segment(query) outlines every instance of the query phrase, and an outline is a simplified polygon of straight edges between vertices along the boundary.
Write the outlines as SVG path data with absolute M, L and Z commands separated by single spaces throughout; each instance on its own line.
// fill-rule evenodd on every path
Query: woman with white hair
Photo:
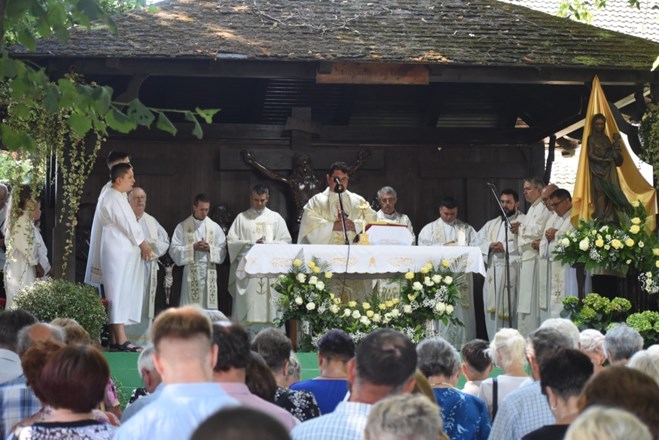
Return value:
M 593 329 L 587 329 L 580 332 L 580 350 L 590 358 L 593 364 L 595 373 L 596 373 L 602 370 L 607 359 L 604 347 L 604 340 L 605 338 L 603 334 L 597 330 Z
M 629 367 L 640 371 L 651 377 L 659 384 L 659 352 L 655 350 L 651 350 L 642 350 L 634 354 L 630 359 L 627 365 Z
M 484 402 L 478 398 L 455 389 L 461 374 L 461 363 L 459 354 L 453 346 L 441 337 L 438 336 L 424 340 L 417 345 L 418 368 L 426 377 L 432 386 L 433 392 L 441 409 L 441 415 L 446 433 L 453 440 L 487 440 L 491 428 L 490 419 Z
M 409 394 L 405 395 L 397 395 L 383 399 L 374 405 L 369 413 L 365 430 L 365 440 L 449 440 L 443 430 L 443 426 L 438 407 L 425 396 L 420 394 Z
M 488 409 L 491 419 L 494 420 L 498 407 L 505 397 L 530 378 L 525 368 L 527 363 L 526 356 L 526 340 L 518 330 L 509 328 L 502 328 L 495 335 L 490 345 L 488 352 L 493 361 L 504 373 L 494 378 L 488 378 L 481 383 L 478 397 L 484 401 Z
M 652 440 L 652 436 L 647 426 L 643 423 L 633 414 L 618 408 L 598 406 L 594 406 L 581 414 L 572 424 L 565 435 L 565 440 L 589 440 L 593 439 L 604 440 L 626 440 L 630 439 L 639 440 Z

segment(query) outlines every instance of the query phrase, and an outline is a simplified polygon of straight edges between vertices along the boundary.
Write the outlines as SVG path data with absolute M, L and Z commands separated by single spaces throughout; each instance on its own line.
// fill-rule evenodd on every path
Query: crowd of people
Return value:
M 264 440 L 366 439 L 403 440 L 460 439 L 527 440 L 554 439 L 651 440 L 659 437 L 659 345 L 643 350 L 643 337 L 624 324 L 617 324 L 602 338 L 593 338 L 592 330 L 580 332 L 570 320 L 550 317 L 524 339 L 519 330 L 501 328 L 491 342 L 471 340 L 460 351 L 439 335 L 415 343 L 398 331 L 383 328 L 370 333 L 356 346 L 350 335 L 335 329 L 317 339 L 319 376 L 302 381 L 290 340 L 280 329 L 265 328 L 252 337 L 241 324 L 217 317 L 194 305 L 168 309 L 157 316 L 150 331 L 151 341 L 139 355 L 136 365 L 144 384 L 123 411 L 115 406 L 116 396 L 107 360 L 73 319 L 43 323 L 21 309 L 0 312 L 0 432 L 7 439 L 217 439 Z M 592 355 L 594 350 L 605 354 L 605 365 Z

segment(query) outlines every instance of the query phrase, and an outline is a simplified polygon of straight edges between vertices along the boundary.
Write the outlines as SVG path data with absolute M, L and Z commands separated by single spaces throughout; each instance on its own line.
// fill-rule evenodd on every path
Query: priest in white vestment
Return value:
M 91 272 L 91 281 L 97 285 L 103 285 L 106 298 L 109 302 L 109 322 L 111 326 L 111 348 L 120 351 L 139 351 L 139 347 L 135 346 L 126 336 L 125 326 L 139 324 L 141 320 L 142 296 L 144 281 L 144 265 L 141 260 L 150 260 L 152 256 L 151 248 L 147 241 L 127 200 L 127 194 L 132 188 L 135 181 L 132 167 L 127 163 L 119 163 L 111 168 L 112 186 L 104 192 L 99 199 L 94 218 L 93 228 L 100 228 L 101 233 L 100 256 L 100 271 Z
M 146 192 L 140 187 L 133 187 L 128 196 L 128 200 L 147 242 L 151 247 L 153 255 L 152 259 L 143 261 L 144 269 L 144 278 L 143 301 L 141 320 L 139 325 L 130 326 L 127 331 L 128 338 L 143 345 L 150 341 L 149 331 L 155 315 L 155 300 L 158 280 L 157 273 L 159 269 L 158 259 L 167 253 L 169 246 L 169 236 L 165 230 L 154 217 L 145 212 L 147 197 Z
M 100 279 L 101 268 L 100 265 L 100 250 L 102 231 L 100 227 L 96 227 L 93 222 L 90 234 L 90 239 L 87 263 L 85 272 L 84 283 L 88 284 L 100 289 L 100 284 L 94 280 Z M 107 161 L 108 169 L 111 170 L 113 166 L 122 163 L 130 163 L 130 158 L 125 152 L 113 151 L 108 154 Z M 104 195 L 106 191 L 112 187 L 112 179 L 102 187 L 98 198 L 94 218 L 96 218 L 96 212 L 100 203 L 100 199 Z
M 4 272 L 4 277 L 6 300 L 5 308 L 9 309 L 13 304 L 14 298 L 19 291 L 33 283 L 37 278 L 43 274 L 43 270 L 39 264 L 39 242 L 37 236 L 38 232 L 33 223 L 41 217 L 40 202 L 31 198 L 31 190 L 29 186 L 24 185 L 16 187 L 19 191 L 18 216 L 11 218 L 11 198 L 17 195 L 13 194 L 8 203 L 6 232 L 7 242 L 7 251 Z
M 562 263 L 555 258 L 554 251 L 557 243 L 569 231 L 573 229 L 570 219 L 572 205 L 570 193 L 564 189 L 558 189 L 551 194 L 550 202 L 554 212 L 546 224 L 539 251 L 539 294 L 538 303 L 540 311 L 540 322 L 550 318 L 559 318 L 563 307 L 563 300 L 567 295 L 577 296 L 576 275 L 575 269 Z
M 540 320 L 538 302 L 538 265 L 539 245 L 547 222 L 551 214 L 543 202 L 541 194 L 546 184 L 539 178 L 534 177 L 524 180 L 523 188 L 526 201 L 531 204 L 524 219 L 518 224 L 519 244 L 521 259 L 517 311 L 517 328 L 525 337 L 540 326 Z
M 335 162 L 330 167 L 326 177 L 328 188 L 312 197 L 303 208 L 303 212 L 298 239 L 298 244 L 345 244 L 346 239 L 344 233 L 341 218 L 343 216 L 347 233 L 347 239 L 350 244 L 354 242 L 356 235 L 362 232 L 365 225 L 375 220 L 376 214 L 364 198 L 347 190 L 349 182 L 348 165 L 343 162 Z M 344 284 L 339 276 L 332 278 L 331 289 L 344 300 L 349 297 L 353 299 L 365 299 L 372 291 L 371 281 L 349 280 Z M 343 204 L 343 211 L 341 211 L 339 200 L 339 193 Z
M 486 264 L 487 272 L 483 288 L 485 322 L 489 340 L 492 340 L 497 331 L 502 328 L 511 327 L 509 319 L 512 318 L 512 327 L 516 326 L 516 317 L 514 313 L 514 308 L 517 303 L 517 283 L 519 271 L 519 259 L 518 236 L 510 230 L 506 231 L 508 224 L 522 220 L 524 215 L 519 212 L 519 196 L 517 192 L 511 189 L 503 189 L 500 195 L 500 202 L 508 218 L 507 223 L 501 214 L 489 221 L 478 231 L 478 243 Z M 506 269 L 506 238 L 508 239 L 509 267 Z M 510 289 L 510 303 L 508 297 L 508 285 Z
M 243 326 L 248 327 L 271 325 L 278 318 L 278 300 L 280 296 L 271 286 L 276 279 L 246 277 L 242 279 L 236 278 L 236 270 L 242 258 L 255 243 L 273 244 L 271 243 L 290 244 L 292 240 L 284 219 L 277 213 L 267 208 L 267 204 L 269 200 L 269 187 L 259 184 L 252 188 L 250 199 L 251 208 L 238 215 L 231 226 L 227 236 L 228 251 L 231 264 L 228 289 L 233 299 L 232 318 Z
M 477 233 L 471 225 L 457 219 L 458 211 L 457 201 L 452 197 L 446 197 L 440 202 L 439 211 L 440 218 L 424 226 L 419 235 L 418 246 L 477 246 Z M 455 308 L 455 316 L 463 322 L 464 327 L 449 324 L 448 327 L 439 322 L 439 334 L 458 349 L 466 342 L 476 338 L 476 323 L 473 299 L 473 283 L 471 274 L 465 274 L 463 287 L 460 293 L 460 297 Z
M 397 194 L 393 188 L 389 186 L 385 186 L 377 192 L 378 201 L 381 209 L 376 212 L 376 221 L 389 223 L 406 225 L 412 237 L 412 241 L 410 244 L 414 245 L 416 240 L 412 222 L 406 214 L 401 213 L 396 210 Z
M 217 266 L 223 262 L 226 257 L 226 237 L 220 226 L 208 217 L 210 206 L 210 198 L 204 193 L 195 196 L 192 215 L 178 224 L 172 237 L 169 253 L 176 265 L 184 267 L 182 282 L 180 305 L 196 304 L 205 309 L 217 311 L 218 307 L 218 291 Z

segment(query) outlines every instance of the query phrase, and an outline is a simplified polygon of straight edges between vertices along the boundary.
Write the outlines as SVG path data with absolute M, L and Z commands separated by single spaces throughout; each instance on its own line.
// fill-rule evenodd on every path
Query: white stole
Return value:
M 218 306 L 217 297 L 218 286 L 217 285 L 217 273 L 216 264 L 211 262 L 209 257 L 207 264 L 206 283 L 207 301 L 206 308 L 216 310 Z M 200 304 L 200 282 L 199 263 L 193 258 L 193 263 L 189 265 L 188 277 L 187 279 L 190 290 L 190 300 L 194 303 Z M 183 225 L 186 244 L 191 246 L 197 241 L 196 236 L 196 229 L 193 215 L 185 220 Z M 210 219 L 207 217 L 203 220 L 206 234 L 205 240 L 209 243 L 215 243 L 215 230 Z

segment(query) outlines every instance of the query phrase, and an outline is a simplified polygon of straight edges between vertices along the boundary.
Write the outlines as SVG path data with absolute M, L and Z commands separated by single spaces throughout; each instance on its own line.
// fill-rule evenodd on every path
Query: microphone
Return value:
M 345 191 L 345 189 L 338 177 L 333 177 L 333 180 L 335 184 L 334 191 L 334 192 L 339 193 L 341 193 Z
M 486 182 L 486 185 L 490 187 L 495 187 L 495 186 L 494 184 L 490 182 Z

